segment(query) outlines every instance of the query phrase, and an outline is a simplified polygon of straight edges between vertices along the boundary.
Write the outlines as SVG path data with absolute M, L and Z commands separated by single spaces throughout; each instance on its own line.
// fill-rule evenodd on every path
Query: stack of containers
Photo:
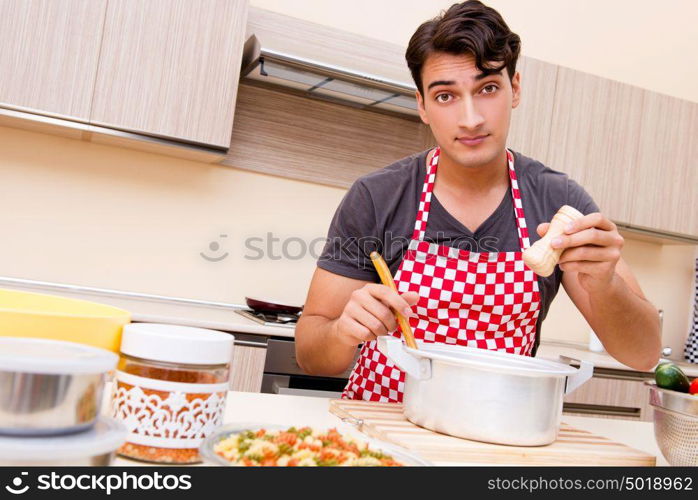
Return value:
M 40 338 L 0 337 L 0 465 L 16 466 L 31 465 L 109 465 L 115 451 L 126 439 L 126 428 L 121 424 L 111 419 L 99 416 L 106 376 L 116 365 L 118 357 L 108 350 L 78 343 Z
M 117 372 L 114 378 L 111 411 L 114 418 L 124 423 L 129 431 L 127 441 L 117 452 L 123 456 L 148 462 L 185 464 L 200 462 L 199 448 L 203 440 L 222 425 L 229 382 L 230 367 L 233 353 L 234 338 L 231 334 L 206 329 L 154 323 L 133 323 L 124 326 Z

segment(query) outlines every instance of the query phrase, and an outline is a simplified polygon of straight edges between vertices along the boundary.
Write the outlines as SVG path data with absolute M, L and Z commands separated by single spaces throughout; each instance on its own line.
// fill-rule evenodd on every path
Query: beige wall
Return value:
M 265 236 L 269 232 L 282 240 L 295 237 L 308 241 L 323 235 L 344 190 L 239 171 L 234 169 L 110 147 L 14 129 L 0 128 L 0 225 L 4 236 L 0 251 L 0 275 L 229 302 L 242 302 L 246 294 L 302 303 L 315 263 L 311 254 L 299 260 L 246 260 L 245 239 Z M 676 9 L 678 25 L 698 16 L 697 3 L 673 1 L 652 13 L 628 20 L 624 13 L 645 2 L 625 1 L 603 3 L 609 18 L 596 19 L 590 7 L 602 2 L 501 1 L 491 3 L 501 9 L 514 29 L 522 35 L 527 55 L 607 76 L 698 102 L 692 83 L 697 78 L 698 65 L 689 48 L 697 46 L 694 32 L 667 25 Z M 255 0 L 251 4 L 403 44 L 417 24 L 451 2 L 358 1 L 353 3 L 298 0 L 292 2 Z M 666 342 L 678 348 L 687 332 L 694 248 L 627 241 L 625 254 L 651 300 L 666 311 Z M 584 341 L 589 328 L 563 295 L 553 305 L 543 338 Z M 637 67 L 628 61 L 640 61 L 655 49 L 677 63 Z M 220 251 L 207 253 L 215 257 L 226 251 L 231 255 L 219 262 L 206 262 L 200 255 L 212 241 L 220 241 Z M 620 38 L 625 33 L 632 41 L 609 50 L 602 40 Z M 677 72 L 664 77 L 666 66 Z M 297 243 L 291 243 L 290 252 L 297 252 Z M 587 36 L 593 26 L 594 38 Z
M 235 169 L 77 141 L 71 139 L 0 127 L 0 227 L 5 235 L 0 250 L 0 275 L 216 301 L 242 303 L 245 295 L 264 296 L 302 303 L 314 264 L 311 254 L 300 260 L 289 259 L 273 260 L 280 252 L 281 242 L 276 243 L 269 258 L 251 261 L 244 256 L 257 254 L 244 246 L 247 238 L 265 238 L 268 232 L 281 239 L 298 238 L 308 241 L 323 236 L 344 190 L 246 172 Z M 204 260 L 199 253 L 214 257 L 231 254 L 217 263 Z M 298 254 L 297 243 L 290 242 L 288 252 L 292 257 Z M 215 240 L 221 247 L 215 253 L 208 246 Z

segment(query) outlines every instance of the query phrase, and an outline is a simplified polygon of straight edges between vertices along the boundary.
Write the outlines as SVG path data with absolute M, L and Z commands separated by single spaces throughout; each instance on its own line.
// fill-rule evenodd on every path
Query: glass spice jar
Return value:
M 126 457 L 149 462 L 186 464 L 200 462 L 199 447 L 203 440 L 222 424 L 234 341 L 233 335 L 211 330 L 173 325 L 146 323 L 134 323 L 123 326 L 120 358 L 114 378 L 112 397 L 112 416 L 125 424 L 129 430 L 127 441 L 116 452 Z

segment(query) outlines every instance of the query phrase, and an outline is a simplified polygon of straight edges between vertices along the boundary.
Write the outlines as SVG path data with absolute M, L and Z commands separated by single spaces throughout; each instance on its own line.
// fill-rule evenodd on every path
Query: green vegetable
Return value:
M 241 454 L 245 452 L 249 449 L 251 445 L 250 441 L 243 440 L 238 443 L 238 449 Z
M 326 460 L 320 460 L 316 462 L 317 466 L 334 466 L 338 465 L 338 461 L 335 459 L 330 459 Z
M 278 445 L 279 455 L 291 455 L 293 452 L 293 447 L 286 443 L 282 443 Z
M 678 366 L 670 362 L 659 364 L 655 370 L 655 380 L 658 387 L 685 393 L 689 391 L 690 382 L 688 378 Z

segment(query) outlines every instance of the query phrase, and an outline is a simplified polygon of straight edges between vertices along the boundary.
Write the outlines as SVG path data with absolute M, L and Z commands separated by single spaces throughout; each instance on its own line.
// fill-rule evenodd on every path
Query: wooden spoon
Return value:
M 395 284 L 389 269 L 386 263 L 382 257 L 378 252 L 374 251 L 370 255 L 373 264 L 380 278 L 382 283 L 397 292 L 397 288 Z M 407 346 L 414 349 L 418 349 L 412 330 L 409 323 L 408 319 L 404 317 L 402 313 L 398 311 L 394 311 L 399 325 L 405 339 Z

